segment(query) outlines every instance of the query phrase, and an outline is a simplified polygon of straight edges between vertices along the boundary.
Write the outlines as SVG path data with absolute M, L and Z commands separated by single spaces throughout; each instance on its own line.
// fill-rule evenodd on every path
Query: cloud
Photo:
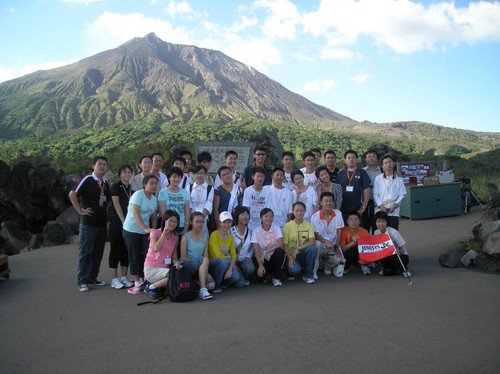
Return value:
M 84 5 L 88 5 L 91 3 L 104 1 L 102 0 L 57 0 L 60 2 L 71 4 L 79 4 Z
M 307 81 L 301 88 L 297 90 L 299 93 L 318 92 L 326 92 L 332 90 L 335 85 L 335 81 L 333 80 L 314 80 L 312 81 Z
M 3 68 L 5 67 L 0 67 L 0 82 L 2 82 L 26 75 L 34 72 L 40 70 L 48 70 L 67 65 L 76 62 L 76 60 L 71 60 L 69 61 L 50 61 L 39 64 L 28 64 L 23 66 L 19 68 L 11 67 Z
M 367 74 L 356 74 L 352 79 L 353 81 L 359 85 L 361 85 L 365 83 L 369 77 Z
M 491 40 L 500 41 L 500 3 L 482 1 L 475 3 L 469 3 L 467 7 L 457 7 L 454 2 L 443 2 L 432 4 L 427 6 L 410 0 L 322 0 L 317 11 L 302 14 L 301 21 L 304 32 L 318 38 L 325 37 L 329 46 L 343 46 L 352 45 L 363 35 L 371 38 L 375 44 L 387 47 L 400 54 L 409 54 L 424 50 L 433 50 L 442 45 L 453 45 L 463 42 L 471 43 Z
M 262 28 L 262 34 L 269 38 L 288 39 L 294 40 L 296 36 L 296 28 L 300 21 L 300 14 L 295 4 L 288 0 L 258 0 L 254 2 L 254 8 L 263 8 L 267 10 L 269 14 L 264 20 Z
M 361 54 L 356 54 L 350 50 L 346 48 L 325 47 L 321 49 L 320 54 L 320 58 L 324 60 L 341 60 L 357 58 L 361 58 Z
M 15 9 L 13 8 L 4 8 L 0 10 L 3 12 L 11 13 L 15 13 Z
M 171 0 L 167 8 L 165 9 L 167 12 L 171 17 L 175 17 L 177 15 L 184 15 L 188 14 L 193 13 L 193 9 L 189 3 L 185 1 L 176 2 Z
M 153 31 L 160 39 L 173 43 L 188 44 L 193 44 L 190 38 L 190 33 L 183 27 L 173 27 L 171 23 L 157 18 L 148 17 L 139 13 L 122 14 L 105 12 L 92 22 L 86 25 L 86 33 L 94 38 L 96 48 L 100 50 L 108 48 L 113 48 L 135 37 L 142 37 Z

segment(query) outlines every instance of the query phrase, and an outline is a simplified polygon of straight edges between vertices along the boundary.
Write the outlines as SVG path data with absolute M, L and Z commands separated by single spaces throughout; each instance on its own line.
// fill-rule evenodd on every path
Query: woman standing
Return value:
M 130 182 L 131 188 L 133 192 L 141 190 L 143 185 L 143 180 L 146 176 L 151 174 L 151 171 L 153 166 L 153 162 L 151 156 L 147 155 L 143 156 L 142 156 L 139 162 L 141 173 L 133 177 Z
M 134 284 L 128 279 L 127 274 L 129 263 L 127 249 L 123 237 L 123 224 L 127 211 L 127 209 L 131 195 L 131 189 L 129 182 L 133 176 L 133 172 L 131 167 L 127 165 L 122 165 L 118 171 L 119 181 L 111 186 L 110 190 L 112 202 L 109 207 L 108 215 L 109 219 L 109 237 L 110 241 L 109 264 L 112 277 L 111 287 L 115 289 L 120 289 L 124 287 L 130 288 Z M 121 278 L 118 277 L 117 272 L 118 263 L 121 265 Z
M 254 249 L 255 258 L 257 269 L 257 276 L 260 281 L 265 281 L 268 273 L 271 274 L 273 286 L 278 287 L 282 286 L 281 275 L 285 260 L 285 253 L 283 249 L 283 238 L 281 230 L 278 226 L 273 224 L 274 214 L 270 208 L 265 208 L 260 211 L 261 226 L 256 228 L 253 232 L 251 241 Z
M 184 175 L 181 169 L 177 167 L 173 167 L 168 175 L 170 183 L 168 186 L 160 191 L 158 198 L 159 207 L 161 216 L 168 209 L 176 211 L 179 215 L 179 225 L 176 231 L 182 235 L 188 230 L 186 222 L 189 222 L 190 218 L 190 197 L 188 192 L 185 189 L 178 187 Z
M 333 193 L 335 202 L 334 209 L 340 210 L 342 203 L 342 185 L 332 182 L 330 174 L 326 166 L 321 166 L 316 169 L 315 173 L 317 178 L 319 182 L 317 185 L 316 190 L 317 196 L 320 197 L 323 192 L 329 192 Z
M 304 219 L 308 221 L 311 219 L 312 214 L 316 212 L 318 208 L 318 196 L 315 191 L 313 187 L 304 185 L 304 176 L 303 172 L 299 170 L 296 170 L 291 173 L 291 179 L 295 187 L 292 194 L 293 195 L 292 202 L 300 202 L 304 203 L 306 209 Z
M 156 300 L 160 296 L 158 288 L 166 287 L 168 279 L 169 270 L 172 264 L 177 268 L 182 267 L 178 260 L 176 250 L 178 243 L 178 237 L 175 231 L 177 227 L 179 219 L 177 212 L 171 210 L 167 210 L 162 217 L 161 228 L 152 230 L 149 237 L 150 241 L 148 252 L 144 264 L 144 271 L 145 279 L 151 284 L 146 287 L 144 292 Z
M 237 256 L 237 264 L 245 279 L 245 284 L 249 286 L 249 278 L 255 271 L 255 267 L 252 260 L 254 253 L 253 247 L 251 243 L 251 231 L 248 225 L 250 218 L 250 212 L 248 207 L 236 207 L 234 214 L 236 225 L 231 227 L 230 232 L 234 239 Z
M 143 189 L 138 191 L 133 194 L 130 200 L 126 217 L 123 226 L 123 236 L 128 252 L 130 265 L 130 269 L 134 282 L 134 287 L 128 289 L 129 294 L 138 294 L 141 292 L 140 288 L 144 282 L 144 261 L 149 245 L 148 239 L 149 235 L 152 230 L 149 225 L 150 220 L 152 220 L 153 228 L 156 228 L 156 223 L 157 199 L 154 194 L 156 190 L 158 182 L 158 178 L 152 175 L 144 176 L 143 185 Z

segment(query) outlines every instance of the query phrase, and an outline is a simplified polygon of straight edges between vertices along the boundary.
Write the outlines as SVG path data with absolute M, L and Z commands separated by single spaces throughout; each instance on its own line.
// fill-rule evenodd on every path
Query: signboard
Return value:
M 400 166 L 400 171 L 406 185 L 410 182 L 410 177 L 416 177 L 418 184 L 424 184 L 424 178 L 429 176 L 430 168 L 430 164 L 426 163 L 402 163 Z
M 255 142 L 221 142 L 215 141 L 207 142 L 197 141 L 195 144 L 195 148 L 197 155 L 201 152 L 206 151 L 210 153 L 212 157 L 212 164 L 209 173 L 216 174 L 219 167 L 225 165 L 224 158 L 226 152 L 233 149 L 238 155 L 237 167 L 236 172 L 243 173 L 246 166 L 253 162 L 253 150 L 255 146 Z

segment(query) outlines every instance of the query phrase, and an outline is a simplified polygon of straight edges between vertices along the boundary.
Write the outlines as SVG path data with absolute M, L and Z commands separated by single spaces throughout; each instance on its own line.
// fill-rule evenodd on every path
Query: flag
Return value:
M 361 236 L 358 240 L 358 244 L 359 262 L 363 264 L 376 261 L 381 259 L 392 255 L 396 253 L 394 245 L 388 234 L 380 234 L 382 235 L 368 236 Z

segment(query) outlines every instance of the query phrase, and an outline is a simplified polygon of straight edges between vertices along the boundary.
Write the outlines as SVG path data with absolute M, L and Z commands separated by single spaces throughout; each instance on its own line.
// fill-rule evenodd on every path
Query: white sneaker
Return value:
M 412 275 L 410 271 L 405 271 L 407 272 L 403 272 L 402 276 L 403 274 L 403 277 L 407 278 L 405 277 L 411 277 Z
M 331 275 L 332 274 L 332 270 L 330 269 L 331 270 L 327 270 L 326 267 L 323 271 L 325 275 Z
M 282 283 L 280 279 L 273 278 L 272 281 L 274 287 L 281 287 L 282 285 Z
M 287 278 L 288 281 L 294 281 L 295 279 L 295 277 L 289 276 Z
M 385 274 L 384 273 L 383 270 L 384 269 L 380 270 L 378 274 L 381 275 Z
M 124 287 L 124 284 L 122 284 L 119 278 L 114 278 L 111 283 L 111 288 L 118 289 L 120 289 Z
M 361 270 L 363 275 L 366 275 L 371 274 L 370 268 L 366 265 L 361 265 Z
M 313 275 L 313 280 L 318 280 L 318 276 L 315 272 Z
M 302 280 L 308 284 L 314 284 L 315 282 L 313 278 L 309 278 L 304 276 L 302 279 Z
M 124 287 L 129 288 L 133 286 L 133 282 L 131 282 L 127 276 L 123 276 L 119 279 L 123 286 L 126 286 Z
M 199 298 L 204 299 L 202 300 L 207 300 L 213 298 L 213 297 L 206 288 L 201 288 L 199 291 Z
M 79 287 L 79 291 L 82 292 L 88 292 L 89 290 L 88 286 L 86 285 L 88 284 L 81 284 L 77 287 Z

